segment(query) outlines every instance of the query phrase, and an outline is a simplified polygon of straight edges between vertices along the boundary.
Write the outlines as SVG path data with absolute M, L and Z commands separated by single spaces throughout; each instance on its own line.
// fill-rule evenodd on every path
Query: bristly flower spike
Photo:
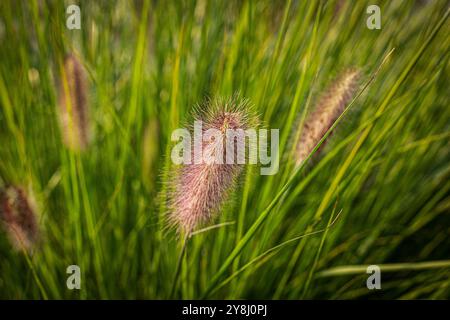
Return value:
M 295 158 L 296 165 L 300 165 L 308 156 L 337 119 L 343 112 L 348 104 L 352 99 L 357 89 L 360 73 L 358 69 L 349 69 L 343 73 L 329 86 L 316 105 L 311 114 L 307 117 L 300 137 L 296 147 Z M 322 147 L 325 141 L 321 146 Z
M 198 225 L 210 222 L 220 210 L 230 191 L 234 189 L 239 175 L 243 169 L 243 164 L 231 163 L 226 162 L 226 149 L 224 146 L 221 156 L 225 163 L 208 163 L 204 161 L 197 162 L 193 160 L 192 164 L 184 164 L 172 173 L 174 177 L 171 182 L 170 209 L 169 222 L 179 230 L 189 235 Z M 202 133 L 211 128 L 219 130 L 223 135 L 223 146 L 227 145 L 225 130 L 230 129 L 240 129 L 245 130 L 258 124 L 257 117 L 252 111 L 248 101 L 235 97 L 227 100 L 217 99 L 208 101 L 207 105 L 200 106 L 194 115 L 195 120 L 203 122 Z M 203 157 L 211 155 L 214 142 L 203 140 L 201 147 Z M 235 145 L 234 154 L 234 159 L 237 160 L 236 153 L 237 145 Z
M 14 248 L 18 250 L 22 249 L 29 252 L 36 244 L 39 238 L 39 230 L 36 206 L 32 197 L 21 187 L 10 186 L 0 191 L 0 220 Z
M 87 83 L 85 70 L 82 64 L 74 54 L 69 54 L 65 59 L 62 74 L 61 83 L 59 87 L 59 113 L 64 144 L 70 149 L 74 151 L 80 151 L 85 149 L 89 142 L 89 113 L 87 95 Z

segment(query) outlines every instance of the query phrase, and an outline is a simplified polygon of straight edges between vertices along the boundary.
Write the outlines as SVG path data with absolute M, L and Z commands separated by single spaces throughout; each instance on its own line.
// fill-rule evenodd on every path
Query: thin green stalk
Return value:
M 175 272 L 174 279 L 172 283 L 172 287 L 170 292 L 169 299 L 173 299 L 173 298 L 178 281 L 181 270 L 182 262 L 183 261 L 189 237 L 189 234 L 186 234 L 183 240 L 181 250 L 178 259 Z
M 315 256 L 314 261 L 310 270 L 308 276 L 303 292 L 303 299 L 307 294 L 310 286 L 315 270 L 316 270 L 319 259 L 321 253 L 328 233 L 329 226 L 331 225 L 333 221 L 334 215 L 336 209 L 337 201 L 336 201 L 335 205 L 329 219 L 326 230 L 324 232 L 323 237 L 322 235 L 321 241 Z
M 328 231 L 337 221 L 341 213 L 340 211 L 333 220 L 328 224 L 326 228 L 304 234 L 293 238 L 279 244 L 265 251 L 247 263 L 219 284 L 216 288 L 212 290 L 211 295 L 234 279 L 251 266 L 255 266 L 251 271 L 256 271 L 261 265 L 269 260 L 274 256 L 284 247 L 294 243 L 303 238 L 322 233 Z M 202 297 L 206 299 L 206 296 Z
M 432 261 L 409 263 L 403 263 L 381 264 L 375 264 L 380 268 L 381 272 L 389 272 L 412 271 L 416 271 L 432 269 L 445 268 L 450 268 L 450 260 L 441 260 L 439 261 Z M 333 268 L 328 269 L 317 273 L 316 277 L 321 278 L 327 277 L 344 276 L 358 274 L 365 274 L 369 265 L 350 265 L 346 266 L 341 266 Z

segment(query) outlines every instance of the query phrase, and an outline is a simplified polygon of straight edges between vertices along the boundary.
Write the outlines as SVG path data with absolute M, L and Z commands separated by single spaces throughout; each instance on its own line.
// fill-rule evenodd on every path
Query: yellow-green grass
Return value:
M 66 2 L 0 0 L 0 187 L 9 184 L 31 186 L 40 209 L 42 239 L 32 254 L 13 251 L 4 232 L 0 232 L 0 298 L 74 299 L 253 298 L 326 298 L 421 298 L 440 299 L 449 297 L 450 122 L 449 89 L 450 28 L 447 1 L 217 1 L 80 1 L 82 30 L 66 29 Z M 261 176 L 254 166 L 249 166 L 217 219 L 192 236 L 181 255 L 182 239 L 164 225 L 167 208 L 166 180 L 170 177 L 171 130 L 185 125 L 194 106 L 209 97 L 228 97 L 237 93 L 251 101 L 266 128 L 280 128 L 280 170 L 275 176 Z M 358 93 L 335 124 L 325 147 L 297 168 L 294 164 L 295 136 L 327 84 L 347 67 L 358 67 L 363 75 Z M 58 120 L 58 88 L 63 78 L 62 62 L 67 52 L 74 52 L 87 71 L 92 128 L 91 145 L 82 153 L 69 150 L 63 145 Z M 379 264 L 382 274 L 382 290 L 367 290 L 365 267 Z M 74 263 L 81 267 L 82 290 L 68 290 L 66 268 Z M 382 30 L 367 29 L 367 5 L 381 6 Z

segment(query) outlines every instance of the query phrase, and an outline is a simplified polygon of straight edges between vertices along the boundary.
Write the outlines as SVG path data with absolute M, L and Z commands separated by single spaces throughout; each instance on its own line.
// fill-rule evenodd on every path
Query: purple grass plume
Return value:
M 342 73 L 327 89 L 319 100 L 311 114 L 306 118 L 303 129 L 296 147 L 295 158 L 296 165 L 300 165 L 308 156 L 337 119 L 343 112 L 354 96 L 358 87 L 358 83 L 360 76 L 359 70 L 355 69 L 349 69 Z M 324 141 L 321 146 L 322 149 L 326 141 Z
M 199 107 L 194 116 L 195 121 L 201 120 L 203 124 L 202 133 L 209 129 L 213 128 L 221 131 L 223 136 L 223 154 L 219 155 L 224 159 L 223 164 L 202 162 L 198 164 L 183 164 L 172 173 L 174 177 L 171 181 L 169 200 L 169 224 L 176 227 L 180 231 L 189 236 L 198 226 L 209 222 L 218 214 L 222 206 L 228 197 L 230 192 L 235 189 L 238 177 L 244 168 L 242 164 L 226 163 L 226 129 L 248 129 L 258 126 L 257 116 L 253 113 L 247 100 L 240 100 L 237 96 L 227 100 L 220 99 L 210 100 L 204 105 Z M 211 155 L 213 142 L 202 142 L 202 156 Z M 235 139 L 234 159 L 237 159 L 237 144 Z M 195 154 L 192 152 L 192 160 Z
M 89 113 L 87 95 L 87 85 L 86 74 L 83 66 L 74 54 L 70 54 L 65 58 L 61 83 L 59 87 L 59 112 L 64 144 L 70 149 L 74 151 L 82 151 L 87 147 L 89 140 Z
M 13 247 L 17 250 L 31 251 L 37 243 L 39 238 L 39 230 L 36 206 L 32 197 L 25 192 L 24 188 L 20 187 L 11 186 L 4 189 L 0 190 L 0 221 L 6 232 Z

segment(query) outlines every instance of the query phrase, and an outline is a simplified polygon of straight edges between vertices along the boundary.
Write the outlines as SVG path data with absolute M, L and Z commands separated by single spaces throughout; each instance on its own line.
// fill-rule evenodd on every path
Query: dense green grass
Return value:
M 65 3 L 57 1 L 7 1 L 0 1 L 0 185 L 12 184 L 32 187 L 41 212 L 42 240 L 31 256 L 12 250 L 4 233 L 0 233 L 0 298 L 169 298 L 181 249 L 181 240 L 164 226 L 164 181 L 170 173 L 170 133 L 185 123 L 193 107 L 207 97 L 230 96 L 237 92 L 251 101 L 267 128 L 280 128 L 280 171 L 274 176 L 259 176 L 259 169 L 251 165 L 214 224 L 226 223 L 193 236 L 187 245 L 174 298 L 449 298 L 450 270 L 450 154 L 449 64 L 450 32 L 447 1 L 376 1 L 381 8 L 382 30 L 368 30 L 366 9 L 373 1 L 122 1 L 79 1 L 82 13 L 82 30 L 66 30 Z M 360 93 L 340 120 L 323 151 L 299 168 L 294 169 L 292 133 L 300 129 L 299 122 L 332 78 L 351 65 L 364 72 Z M 57 100 L 62 60 L 67 52 L 75 52 L 88 71 L 93 138 L 91 146 L 82 154 L 67 150 L 62 144 L 57 115 Z M 382 290 L 372 292 L 366 288 L 366 265 L 379 264 L 382 271 Z M 83 289 L 71 291 L 66 288 L 66 266 L 73 264 L 81 266 Z

